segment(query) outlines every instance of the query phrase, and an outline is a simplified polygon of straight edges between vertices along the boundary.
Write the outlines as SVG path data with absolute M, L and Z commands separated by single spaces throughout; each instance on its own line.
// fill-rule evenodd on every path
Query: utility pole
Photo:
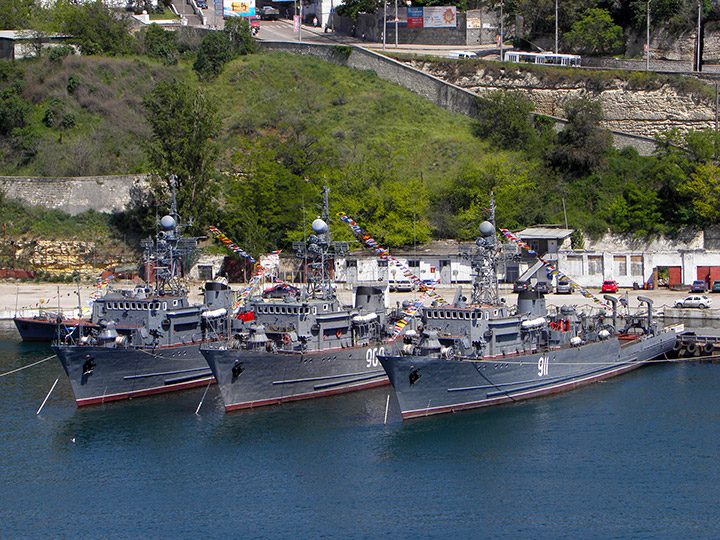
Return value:
M 646 37 L 646 71 L 650 71 L 650 0 L 648 0 L 647 3 Z
M 398 26 L 399 22 L 398 13 L 398 0 L 395 0 L 395 47 L 398 48 Z
M 557 55 L 559 50 L 558 48 L 559 36 L 559 24 L 558 15 L 559 11 L 558 6 L 558 1 L 560 0 L 555 0 L 555 47 L 554 51 Z
M 500 61 L 503 61 L 503 50 L 504 28 L 504 16 L 503 12 L 504 8 L 504 0 L 501 0 L 500 9 L 500 28 L 499 43 Z
M 701 70 L 701 22 L 702 4 L 700 0 L 698 0 L 698 15 L 697 38 L 697 71 L 700 72 Z
M 383 14 L 383 38 L 382 43 L 383 41 L 383 51 L 385 51 L 386 45 L 387 20 L 387 0 L 383 0 L 384 7 Z

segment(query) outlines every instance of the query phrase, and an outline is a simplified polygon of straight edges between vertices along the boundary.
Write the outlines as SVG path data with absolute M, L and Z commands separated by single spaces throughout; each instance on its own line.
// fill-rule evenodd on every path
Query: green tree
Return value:
M 613 228 L 614 232 L 631 233 L 637 236 L 646 236 L 652 233 L 657 233 L 661 231 L 661 215 L 659 211 L 660 202 L 656 192 L 650 189 L 640 187 L 630 182 L 626 187 L 622 195 L 616 198 L 611 205 L 610 209 Z
M 226 63 L 230 61 L 234 56 L 233 49 L 229 34 L 225 32 L 210 32 L 203 37 L 197 52 L 197 56 L 192 68 L 197 72 L 199 78 L 204 81 L 212 81 L 221 73 Z
M 35 0 L 3 0 L 0 4 L 0 29 L 9 30 L 13 30 L 27 28 L 32 18 L 32 14 L 37 8 Z
M 612 144 L 612 134 L 599 125 L 603 117 L 601 103 L 587 98 L 575 98 L 568 101 L 565 106 L 565 112 L 568 122 L 558 136 L 558 143 L 550 155 L 550 163 L 556 168 L 573 176 L 582 176 L 604 165 L 604 156 Z
M 608 11 L 603 9 L 593 8 L 586 11 L 582 19 L 573 24 L 569 33 L 564 36 L 564 40 L 568 42 L 572 48 L 581 53 L 588 54 L 612 54 L 619 51 L 622 46 L 622 29 L 614 23 Z
M 377 0 L 346 0 L 335 8 L 338 16 L 350 18 L 354 21 L 358 19 L 357 18 L 358 13 L 375 13 L 379 5 Z
M 678 186 L 678 190 L 680 194 L 688 197 L 691 201 L 692 207 L 699 219 L 699 224 L 704 225 L 716 223 L 720 222 L 720 168 L 712 163 L 705 163 L 698 166 L 696 170 L 688 180 Z
M 84 55 L 124 55 L 133 52 L 135 42 L 129 31 L 129 19 L 127 15 L 111 9 L 101 0 L 88 3 L 75 4 L 68 0 L 58 0 L 53 9 L 62 32 L 72 36 L 72 42 L 79 46 Z
M 244 17 L 234 17 L 225 21 L 224 32 L 228 34 L 233 49 L 236 54 L 243 55 L 254 53 L 257 47 L 256 42 L 251 32 L 249 21 Z
M 30 115 L 31 105 L 20 97 L 17 89 L 11 87 L 0 93 L 0 135 L 7 136 L 13 134 L 13 132 L 26 126 Z
M 154 90 L 143 101 L 147 121 L 153 131 L 146 148 L 152 169 L 157 179 L 156 190 L 159 198 L 165 198 L 169 192 L 171 179 L 175 179 L 179 214 L 186 220 L 192 220 L 196 231 L 201 229 L 209 214 L 214 177 L 214 165 L 218 157 L 218 148 L 215 140 L 220 130 L 220 121 L 216 106 L 201 93 L 184 82 L 173 80 L 158 83 Z
M 145 54 L 151 57 L 159 59 L 166 65 L 173 65 L 177 63 L 177 56 L 178 48 L 176 40 L 176 33 L 165 29 L 156 24 L 151 24 L 143 31 L 141 41 Z
M 489 94 L 485 97 L 476 98 L 478 106 L 477 120 L 474 127 L 475 136 L 487 138 L 494 146 L 505 149 L 513 149 L 518 150 L 528 146 L 537 141 L 537 133 L 535 129 L 531 113 L 533 109 L 533 103 L 518 92 L 511 92 L 500 90 Z

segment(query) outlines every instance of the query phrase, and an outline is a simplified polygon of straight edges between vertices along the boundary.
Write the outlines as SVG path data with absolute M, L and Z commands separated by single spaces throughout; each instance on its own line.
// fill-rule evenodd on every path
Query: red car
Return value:
M 618 286 L 615 280 L 607 280 L 605 281 L 604 281 L 601 288 L 601 292 L 607 292 L 614 293 L 618 291 Z

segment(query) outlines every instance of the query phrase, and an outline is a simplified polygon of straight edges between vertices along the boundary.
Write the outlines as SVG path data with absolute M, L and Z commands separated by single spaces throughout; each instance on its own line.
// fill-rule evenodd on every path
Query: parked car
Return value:
M 280 13 L 278 9 L 271 6 L 266 6 L 260 9 L 260 18 L 263 20 L 279 20 Z
M 450 58 L 469 59 L 478 57 L 475 52 L 469 51 L 460 50 L 456 51 L 451 51 L 447 54 Z
M 535 291 L 543 294 L 547 294 L 552 292 L 552 287 L 549 283 L 545 282 L 538 282 L 535 286 Z
M 679 308 L 687 308 L 696 307 L 704 309 L 710 307 L 712 303 L 711 299 L 704 295 L 688 295 L 685 299 L 676 301 L 674 307 Z
M 570 281 L 562 280 L 558 282 L 556 289 L 556 294 L 570 294 L 574 293 L 574 287 Z
M 691 293 L 705 293 L 707 290 L 705 281 L 701 280 L 695 280 L 692 284 L 690 290 Z
M 196 0 L 196 3 L 199 9 L 208 9 L 208 5 L 206 0 Z
M 713 281 L 710 292 L 715 293 L 720 293 L 720 280 L 717 280 Z
M 262 294 L 264 298 L 295 298 L 299 297 L 301 292 L 299 288 L 286 284 L 278 284 L 274 286 L 264 290 Z
M 515 293 L 527 291 L 529 290 L 529 283 L 526 281 L 516 281 L 513 285 L 513 292 Z
M 607 280 L 605 281 L 604 281 L 601 288 L 601 292 L 607 292 L 614 293 L 618 291 L 618 286 L 615 280 Z
M 414 290 L 414 283 L 409 280 L 400 280 L 394 281 L 390 280 L 390 292 L 410 292 Z

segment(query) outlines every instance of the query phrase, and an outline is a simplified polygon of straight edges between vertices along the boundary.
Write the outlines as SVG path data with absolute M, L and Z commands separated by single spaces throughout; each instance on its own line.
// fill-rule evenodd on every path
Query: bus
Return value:
M 504 56 L 504 61 L 515 63 L 522 63 L 548 65 L 552 65 L 570 67 L 581 67 L 581 56 L 570 54 L 557 54 L 549 52 L 542 52 L 538 53 L 518 51 L 507 51 Z

